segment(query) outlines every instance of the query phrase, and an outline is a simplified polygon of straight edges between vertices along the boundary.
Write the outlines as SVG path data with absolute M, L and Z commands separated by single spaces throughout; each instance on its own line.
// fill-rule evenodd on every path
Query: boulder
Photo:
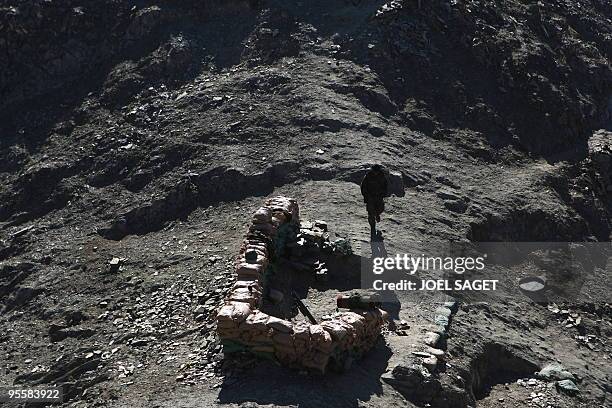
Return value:
M 547 365 L 541 370 L 537 374 L 536 372 L 536 377 L 547 381 L 562 380 L 570 380 L 574 382 L 576 381 L 575 376 L 570 372 L 565 369 L 561 364 L 556 363 L 552 363 Z

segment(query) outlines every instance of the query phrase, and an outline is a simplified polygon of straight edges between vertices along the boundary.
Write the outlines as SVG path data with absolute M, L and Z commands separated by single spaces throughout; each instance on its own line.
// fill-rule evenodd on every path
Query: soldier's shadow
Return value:
M 383 258 L 387 257 L 387 251 L 385 246 L 384 239 L 382 232 L 377 230 L 375 235 L 372 236 L 370 241 L 371 249 L 371 258 L 383 257 Z
M 388 312 L 391 319 L 390 324 L 393 325 L 393 321 L 399 319 L 399 311 L 401 308 L 401 303 L 394 292 L 390 291 L 381 291 L 380 293 L 384 299 L 382 309 Z M 383 237 L 382 232 L 377 230 L 375 235 L 372 236 L 370 241 L 371 253 L 370 261 L 372 262 L 376 258 L 387 258 L 388 254 Z

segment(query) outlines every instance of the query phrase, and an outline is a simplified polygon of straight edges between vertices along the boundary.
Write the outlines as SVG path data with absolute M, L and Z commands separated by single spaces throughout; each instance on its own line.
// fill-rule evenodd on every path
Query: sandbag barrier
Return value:
M 372 310 L 352 310 L 336 313 L 319 324 L 311 324 L 302 321 L 294 322 L 271 316 L 261 311 L 262 297 L 265 292 L 266 278 L 274 266 L 274 259 L 287 243 L 278 238 L 288 236 L 279 232 L 286 228 L 299 229 L 299 208 L 295 199 L 280 196 L 269 199 L 255 213 L 238 257 L 236 267 L 237 280 L 217 314 L 217 331 L 226 353 L 239 352 L 249 352 L 264 358 L 268 358 L 289 366 L 305 368 L 324 373 L 331 364 L 341 368 L 373 347 L 386 320 L 386 312 L 376 308 Z M 283 273 L 276 269 L 274 273 Z

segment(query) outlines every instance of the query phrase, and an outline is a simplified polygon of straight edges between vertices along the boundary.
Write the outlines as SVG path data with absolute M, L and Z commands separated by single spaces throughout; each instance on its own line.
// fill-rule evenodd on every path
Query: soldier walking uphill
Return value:
M 388 182 L 382 167 L 381 165 L 375 164 L 367 173 L 361 183 L 361 192 L 364 198 L 368 214 L 368 219 L 371 229 L 371 235 L 376 236 L 376 222 L 380 220 L 380 216 L 384 209 L 384 199 L 388 194 Z

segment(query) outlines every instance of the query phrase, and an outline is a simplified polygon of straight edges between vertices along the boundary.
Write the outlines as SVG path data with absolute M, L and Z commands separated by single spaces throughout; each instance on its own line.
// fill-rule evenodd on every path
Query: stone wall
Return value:
M 247 351 L 266 358 L 274 359 L 285 365 L 307 368 L 324 373 L 331 363 L 342 365 L 347 358 L 360 356 L 374 345 L 386 320 L 386 313 L 378 309 L 368 310 L 352 310 L 336 313 L 319 324 L 310 324 L 302 321 L 294 322 L 272 316 L 260 311 L 266 278 L 280 245 L 278 232 L 284 228 L 299 228 L 299 210 L 296 200 L 284 197 L 277 197 L 267 200 L 265 204 L 255 212 L 245 240 L 241 248 L 236 267 L 237 280 L 217 315 L 218 333 L 227 354 L 236 351 Z

